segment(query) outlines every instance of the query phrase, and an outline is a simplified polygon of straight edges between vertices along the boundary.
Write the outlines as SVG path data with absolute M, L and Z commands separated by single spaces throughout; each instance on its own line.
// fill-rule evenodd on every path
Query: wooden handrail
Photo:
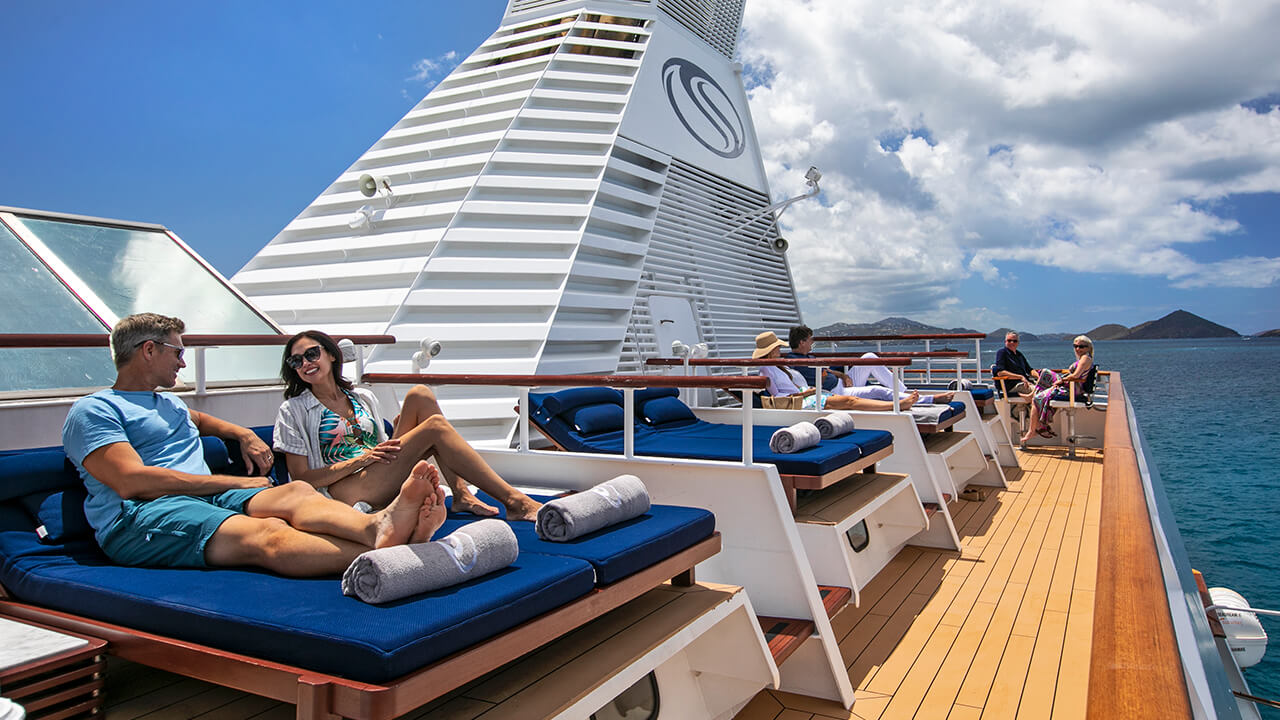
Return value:
M 893 358 L 897 357 L 918 358 L 967 358 L 970 354 L 965 351 L 951 351 L 943 350 L 941 351 L 892 351 L 876 352 L 878 358 Z M 848 357 L 847 353 L 834 352 L 826 353 L 815 352 L 810 354 L 816 357 L 826 358 L 831 357 Z
M 587 386 L 628 387 L 726 388 L 764 389 L 767 385 L 767 379 L 761 376 L 703 376 L 697 377 L 654 375 L 472 375 L 389 373 L 365 373 L 361 380 L 366 383 L 449 385 L 476 385 L 530 387 L 583 387 Z
M 814 337 L 814 341 L 829 342 L 860 341 L 916 340 L 961 339 L 987 339 L 987 333 L 939 333 L 937 334 L 911 334 L 889 335 L 861 335 L 839 336 L 820 336 Z
M 906 366 L 912 364 L 908 358 L 869 358 L 836 356 L 820 358 L 710 358 L 688 359 L 687 364 L 691 366 L 710 367 L 740 367 L 773 366 L 827 367 L 833 365 L 856 366 Z M 651 366 L 682 366 L 686 364 L 686 360 L 675 358 L 648 358 L 644 364 Z
M 109 334 L 62 334 L 10 333 L 0 335 L 0 348 L 104 347 L 109 346 Z M 293 336 L 280 334 L 187 334 L 182 336 L 183 344 L 187 347 L 253 346 L 283 345 Z M 334 335 L 334 340 L 349 339 L 357 345 L 391 344 L 396 342 L 396 337 L 389 335 Z
M 1120 373 L 1114 373 L 1105 421 L 1099 550 L 1088 695 L 1088 718 L 1099 720 L 1117 718 L 1193 718 L 1173 626 L 1163 574 L 1129 424 Z

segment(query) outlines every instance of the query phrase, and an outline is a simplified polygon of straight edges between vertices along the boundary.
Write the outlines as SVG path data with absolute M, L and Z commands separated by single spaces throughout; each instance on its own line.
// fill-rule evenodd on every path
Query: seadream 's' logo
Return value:
M 677 117 L 694 138 L 710 151 L 722 157 L 731 159 L 740 156 L 745 150 L 745 130 L 743 121 L 726 92 L 707 72 L 690 61 L 682 58 L 671 58 L 664 64 L 662 78 L 667 97 Z

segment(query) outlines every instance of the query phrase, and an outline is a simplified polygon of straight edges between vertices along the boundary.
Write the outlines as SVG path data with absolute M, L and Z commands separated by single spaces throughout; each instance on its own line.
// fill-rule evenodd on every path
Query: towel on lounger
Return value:
M 565 542 L 600 529 L 644 514 L 650 507 L 649 495 L 643 483 L 635 475 L 621 475 L 587 490 L 549 501 L 538 510 L 536 521 L 536 533 L 541 539 L 556 542 Z
M 822 438 L 818 428 L 813 423 L 801 422 L 788 427 L 778 429 L 772 436 L 769 443 L 770 450 L 777 453 L 793 453 L 817 445 Z
M 844 412 L 833 412 L 818 419 L 813 423 L 818 429 L 822 440 L 840 436 L 855 430 L 852 416 Z
M 491 518 L 467 524 L 444 538 L 431 542 L 401 545 L 367 551 L 356 558 L 344 573 L 341 584 L 343 593 L 373 604 L 388 602 L 409 596 L 458 584 L 503 568 L 514 562 L 518 556 L 518 544 L 514 533 L 505 521 Z
M 938 405 L 922 405 L 918 404 L 912 406 L 909 411 L 916 423 L 935 424 L 939 422 L 942 414 L 951 409 L 949 405 L 944 404 Z

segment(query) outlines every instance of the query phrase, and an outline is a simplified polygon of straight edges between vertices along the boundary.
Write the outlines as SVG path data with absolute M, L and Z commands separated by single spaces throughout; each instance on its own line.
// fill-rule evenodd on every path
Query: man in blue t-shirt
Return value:
M 183 567 L 256 565 L 285 575 L 306 576 L 340 573 L 361 553 L 374 548 L 428 540 L 444 521 L 443 495 L 435 469 L 424 462 L 415 467 L 396 498 L 382 511 L 368 515 L 324 496 L 307 483 L 295 482 L 270 488 L 265 474 L 272 464 L 272 452 L 251 430 L 189 408 L 175 395 L 155 389 L 174 387 L 183 362 L 182 320 L 146 312 L 121 319 L 111 333 L 111 347 L 118 374 L 115 385 L 76 401 L 63 427 L 63 448 L 79 471 L 89 493 L 84 509 L 100 546 L 110 559 L 125 565 Z M 259 474 L 243 477 L 212 474 L 204 459 L 200 435 L 239 441 L 246 467 Z
M 1018 349 L 1020 342 L 1019 334 L 1014 331 L 1010 331 L 1006 334 L 1004 346 L 997 351 L 993 367 L 993 379 L 1006 379 L 1010 382 L 996 384 L 1009 386 L 1007 393 L 1010 397 L 1015 394 L 1025 394 L 1031 392 L 1039 376 L 1039 372 L 1032 368 L 1026 358 Z

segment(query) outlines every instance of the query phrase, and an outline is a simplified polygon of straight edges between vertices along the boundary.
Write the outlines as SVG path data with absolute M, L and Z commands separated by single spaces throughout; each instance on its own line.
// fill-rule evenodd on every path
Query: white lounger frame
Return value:
M 642 479 L 655 503 L 705 508 L 715 513 L 722 542 L 721 552 L 698 565 L 698 579 L 744 586 L 756 611 L 763 615 L 813 621 L 814 633 L 779 668 L 780 690 L 838 701 L 846 708 L 852 706 L 854 693 L 811 566 L 785 497 L 781 480 L 774 466 L 712 461 L 633 457 L 546 451 L 481 450 L 482 457 L 504 478 L 521 487 L 584 490 L 620 474 L 633 474 Z

